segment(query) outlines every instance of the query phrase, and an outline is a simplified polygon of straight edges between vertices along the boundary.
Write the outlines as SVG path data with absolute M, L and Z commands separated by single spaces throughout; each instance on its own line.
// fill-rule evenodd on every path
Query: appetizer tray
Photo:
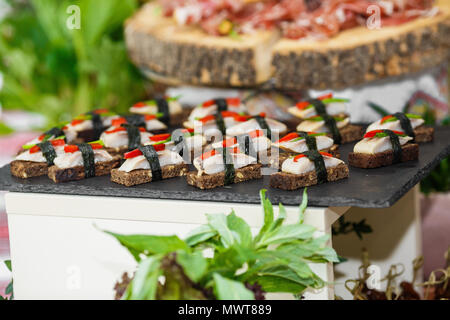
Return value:
M 111 182 L 109 176 L 98 177 L 72 182 L 54 184 L 47 176 L 24 180 L 11 176 L 9 165 L 0 169 L 0 190 L 15 192 L 91 196 L 102 196 L 159 199 L 228 202 L 255 204 L 260 202 L 259 191 L 264 188 L 268 190 L 268 195 L 274 203 L 281 202 L 286 205 L 300 205 L 303 189 L 292 191 L 283 191 L 269 187 L 269 174 L 261 179 L 210 190 L 201 190 L 188 185 L 185 177 L 170 179 L 132 187 L 127 187 Z M 323 207 L 350 206 L 372 208 L 383 208 L 391 206 L 426 176 L 442 160 L 450 155 L 450 127 L 436 127 L 434 142 L 420 145 L 420 155 L 418 160 L 375 169 L 362 169 L 350 167 L 350 177 L 340 181 L 314 186 L 308 188 L 309 205 Z M 349 152 L 353 149 L 354 142 L 340 147 L 342 159 L 347 162 Z

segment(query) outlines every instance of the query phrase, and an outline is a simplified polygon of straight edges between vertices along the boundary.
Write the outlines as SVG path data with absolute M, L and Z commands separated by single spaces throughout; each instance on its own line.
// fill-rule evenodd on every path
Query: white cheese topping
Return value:
M 347 112 L 347 107 L 345 103 L 341 102 L 334 102 L 326 104 L 326 109 L 327 113 L 331 116 L 336 116 L 340 114 L 346 114 Z M 302 119 L 306 119 L 317 115 L 316 109 L 314 107 L 306 109 L 301 110 L 295 106 L 288 108 L 288 112 L 297 117 Z
M 227 135 L 234 136 L 245 134 L 258 129 L 262 129 L 256 119 L 250 119 L 250 120 L 243 122 L 231 127 L 226 130 Z M 288 129 L 286 125 L 278 121 L 272 119 L 266 118 L 267 123 L 272 132 L 284 132 Z
M 399 120 L 394 121 L 390 122 L 386 122 L 382 124 L 381 123 L 381 119 L 369 125 L 369 126 L 366 131 L 367 132 L 375 130 L 379 130 L 386 129 L 396 131 L 403 131 Z M 422 119 L 410 119 L 412 128 L 414 129 L 424 124 L 424 120 Z
M 315 121 L 305 120 L 300 123 L 297 127 L 297 131 L 315 132 L 320 133 L 326 133 L 330 132 L 328 128 L 325 124 L 325 121 Z M 337 128 L 340 129 L 344 127 L 349 124 L 350 120 L 349 118 L 345 118 L 344 120 L 340 121 L 337 122 Z
M 128 159 L 124 162 L 118 170 L 120 171 L 129 172 L 140 169 L 150 169 L 150 165 L 146 158 L 142 155 L 136 157 Z M 178 154 L 174 152 L 168 150 L 164 150 L 157 153 L 161 168 L 168 165 L 175 165 L 180 164 L 184 162 L 182 157 Z
M 303 157 L 297 160 L 297 162 L 294 161 L 294 156 L 285 160 L 282 164 L 282 172 L 300 175 L 300 174 L 304 174 L 315 170 L 315 166 L 313 161 L 309 160 L 307 157 Z M 338 158 L 324 156 L 324 161 L 326 169 L 327 168 L 335 167 L 344 162 Z
M 289 152 L 301 153 L 309 150 L 307 145 L 306 143 L 306 139 L 301 139 L 297 141 L 291 141 L 296 139 L 293 139 L 289 141 L 284 141 L 280 143 L 274 143 L 274 147 L 275 146 Z M 323 150 L 332 147 L 334 142 L 332 138 L 325 136 L 317 136 L 315 137 L 318 150 Z
M 146 115 L 150 114 L 154 114 L 158 113 L 158 106 L 155 104 L 151 104 L 141 107 L 135 107 L 133 106 L 129 109 L 130 113 Z M 182 108 L 181 104 L 177 101 L 169 101 L 168 104 L 169 110 L 169 114 L 171 115 L 178 114 L 182 112 Z
M 255 149 L 255 152 L 258 152 L 269 149 L 271 146 L 271 142 L 268 138 L 264 136 L 260 136 L 252 139 L 252 143 Z M 213 148 L 222 148 L 223 146 L 223 140 L 212 144 Z M 226 146 L 229 147 L 235 147 L 240 145 L 237 142 L 233 145 Z
M 388 150 L 392 150 L 392 145 L 389 137 L 385 137 L 381 138 L 365 138 L 357 143 L 354 147 L 354 152 L 357 153 L 371 154 L 380 153 Z M 412 137 L 399 137 L 399 141 L 401 145 L 403 145 L 412 140 Z
M 216 106 L 215 104 L 208 107 L 199 106 L 193 109 L 191 113 L 188 118 L 188 121 L 192 122 L 197 118 L 201 118 L 205 117 L 209 115 L 212 115 L 217 113 L 217 104 Z M 246 112 L 246 108 L 245 105 L 241 104 L 238 106 L 234 106 L 230 105 L 228 106 L 228 110 L 239 113 L 244 112 Z
M 219 153 L 204 160 L 201 159 L 201 157 L 194 159 L 193 163 L 197 170 L 199 175 L 204 173 L 209 175 L 221 172 L 225 170 L 223 159 L 223 155 Z M 233 163 L 235 169 L 238 169 L 247 166 L 251 164 L 257 164 L 257 159 L 253 157 L 248 156 L 242 153 L 230 153 Z
M 100 139 L 104 143 L 105 147 L 114 148 L 118 148 L 123 147 L 128 145 L 129 140 L 127 131 L 126 130 L 124 131 L 120 131 L 112 133 L 108 133 L 104 132 L 101 134 Z M 152 135 L 151 133 L 145 132 L 140 132 L 141 140 L 141 144 L 144 144 L 149 142 Z M 115 129 L 115 127 L 111 127 L 106 131 Z
M 63 153 L 57 156 L 54 160 L 54 164 L 58 167 L 63 169 L 66 168 L 72 168 L 78 166 L 83 166 L 82 152 L 77 151 L 72 153 Z M 111 161 L 113 158 L 106 150 L 102 149 L 97 149 L 99 150 L 94 150 L 94 159 L 95 163 Z
M 152 120 L 147 120 L 145 121 L 146 125 L 146 130 L 151 131 L 163 130 L 167 129 L 167 127 L 164 123 L 157 119 L 150 119 Z
M 41 151 L 33 153 L 30 153 L 30 149 L 25 151 L 16 156 L 15 160 L 29 161 L 36 162 L 46 162 L 46 159 Z M 64 146 L 56 146 L 54 148 L 57 155 L 58 156 L 64 153 Z

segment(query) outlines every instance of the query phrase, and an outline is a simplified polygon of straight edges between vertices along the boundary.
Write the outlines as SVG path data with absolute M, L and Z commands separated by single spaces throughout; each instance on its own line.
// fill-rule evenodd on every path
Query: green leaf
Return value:
M 269 232 L 263 235 L 258 243 L 258 247 L 262 247 L 270 245 L 279 244 L 295 240 L 302 239 L 306 239 L 312 237 L 315 230 L 315 228 L 311 226 L 307 225 L 302 225 L 297 224 L 293 225 L 286 225 L 279 228 L 271 232 Z
M 222 243 L 226 248 L 231 246 L 234 242 L 234 237 L 232 232 L 229 228 L 227 224 L 227 217 L 223 214 L 215 214 L 213 215 L 207 215 L 208 223 L 211 228 L 216 231 L 220 235 L 220 239 Z
M 382 107 L 381 106 L 369 101 L 367 103 L 371 109 L 378 113 L 381 117 L 384 117 L 390 114 L 387 110 Z
M 176 259 L 177 263 L 181 265 L 186 275 L 194 282 L 198 282 L 202 278 L 205 273 L 207 269 L 207 260 L 203 256 L 202 252 L 189 253 L 185 251 L 177 251 Z
M 5 266 L 9 269 L 8 270 L 12 272 L 12 269 L 11 260 L 5 260 L 4 262 Z
M 238 216 L 237 217 L 233 209 L 232 213 L 227 216 L 227 224 L 229 229 L 231 230 L 236 241 L 242 245 L 247 247 L 251 245 L 252 239 L 252 235 L 250 227 L 243 219 Z
M 302 199 L 302 202 L 299 208 L 299 223 L 302 224 L 303 224 L 304 220 L 304 215 L 307 208 L 308 203 L 307 188 L 304 188 Z
M 217 235 L 217 232 L 214 230 L 208 225 L 201 225 L 201 226 L 195 229 L 188 234 L 185 240 L 186 244 L 191 247 L 195 246 L 204 242 L 208 240 Z
M 13 282 L 11 281 L 8 285 L 5 290 L 5 294 L 8 295 L 13 293 Z
M 264 223 L 258 234 L 254 240 L 255 243 L 259 241 L 262 236 L 271 228 L 274 218 L 273 208 L 272 204 L 268 198 L 266 198 L 266 189 L 261 189 L 260 194 L 261 204 L 263 208 L 264 218 Z
M 243 285 L 242 283 L 232 280 L 226 278 L 217 273 L 215 273 L 213 277 L 214 281 L 214 290 L 217 300 L 254 300 L 254 294 Z
M 139 254 L 149 255 L 158 254 L 165 254 L 179 250 L 189 250 L 187 244 L 176 236 L 162 236 L 140 235 L 123 235 L 114 233 L 112 232 L 106 231 L 104 232 L 111 235 L 114 237 L 124 246 L 131 252 L 137 261 L 140 261 Z
M 158 283 L 158 279 L 162 272 L 160 269 L 160 257 L 150 257 L 141 261 L 136 272 L 134 277 L 130 285 L 130 294 L 127 298 L 131 300 L 154 300 L 156 296 L 156 292 Z

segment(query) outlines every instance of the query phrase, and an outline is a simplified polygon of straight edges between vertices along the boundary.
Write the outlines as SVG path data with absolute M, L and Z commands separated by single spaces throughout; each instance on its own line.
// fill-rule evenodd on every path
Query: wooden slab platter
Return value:
M 172 18 L 162 17 L 160 8 L 154 3 L 146 4 L 131 18 L 126 22 L 125 35 L 129 54 L 133 62 L 152 78 L 170 84 L 190 84 L 206 86 L 233 87 L 253 87 L 272 79 L 278 89 L 292 90 L 307 89 L 339 89 L 389 77 L 414 73 L 441 64 L 450 58 L 450 0 L 437 0 L 436 4 L 440 10 L 440 14 L 432 17 L 422 18 L 394 27 L 384 27 L 378 30 L 370 30 L 364 27 L 359 27 L 347 30 L 328 40 L 292 40 L 284 38 L 276 31 L 262 31 L 249 35 L 242 35 L 238 38 L 210 36 L 196 27 L 178 26 Z

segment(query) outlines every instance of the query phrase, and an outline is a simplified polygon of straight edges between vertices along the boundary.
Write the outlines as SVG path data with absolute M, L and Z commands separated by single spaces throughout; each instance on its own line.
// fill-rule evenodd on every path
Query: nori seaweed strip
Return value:
M 82 143 L 77 145 L 82 155 L 84 169 L 85 177 L 86 178 L 94 177 L 95 175 L 95 159 L 94 152 L 91 145 L 87 143 Z
M 57 137 L 64 136 L 65 136 L 65 134 L 63 130 L 61 128 L 57 127 L 54 127 L 44 132 L 44 135 L 52 136 L 56 138 Z M 64 141 L 66 141 L 66 138 L 64 137 Z
M 318 150 L 316 141 L 316 137 L 308 135 L 308 133 L 303 131 L 300 131 L 296 133 L 305 139 L 308 149 L 309 150 Z
M 215 116 L 216 124 L 218 128 L 221 132 L 224 137 L 226 133 L 226 129 L 223 117 L 221 113 L 219 111 Z
M 251 138 L 248 134 L 244 134 L 246 135 L 243 135 L 235 137 L 236 138 L 239 145 L 239 147 L 240 151 L 247 155 L 254 157 L 258 157 L 258 156 L 254 147 L 254 146 L 253 142 Z
M 234 183 L 235 175 L 235 170 L 231 155 L 230 154 L 228 149 L 226 148 L 222 148 L 221 151 L 223 156 L 223 160 L 225 171 L 224 181 L 224 185 L 229 185 L 233 183 Z
M 312 99 L 308 100 L 308 102 L 313 105 L 314 109 L 315 109 L 317 114 L 321 116 L 325 114 L 327 114 L 326 107 L 326 106 L 321 100 L 317 99 Z
M 303 154 L 307 156 L 309 160 L 314 162 L 316 174 L 317 176 L 317 184 L 321 184 L 326 182 L 328 181 L 328 177 L 327 170 L 325 164 L 324 159 L 322 155 L 319 151 L 315 150 L 310 150 L 303 153 Z
M 263 117 L 259 115 L 253 117 L 258 123 L 260 127 L 262 130 L 266 130 L 266 135 L 268 139 L 271 139 L 271 131 L 270 127 L 267 123 L 264 117 Z
M 392 145 L 394 159 L 393 157 L 393 164 L 401 162 L 402 156 L 402 148 L 400 143 L 399 136 L 392 131 L 390 130 L 383 130 L 383 132 L 387 134 L 389 137 Z
M 214 101 L 217 107 L 217 112 L 227 111 L 228 109 L 228 104 L 226 100 L 227 99 L 219 98 L 218 99 L 214 99 Z
M 149 163 L 152 174 L 152 181 L 157 181 L 162 180 L 162 172 L 157 152 L 154 148 L 154 147 L 150 145 L 145 145 L 147 146 L 139 146 L 139 148 L 138 148 L 142 153 L 148 162 Z
M 44 141 L 46 142 L 38 143 L 37 145 L 40 149 L 43 155 L 46 159 L 48 166 L 52 166 L 54 163 L 54 159 L 55 159 L 57 155 L 53 146 L 50 141 Z
M 329 129 L 333 137 L 333 139 L 336 144 L 340 144 L 342 140 L 342 139 L 341 135 L 337 126 L 336 120 L 331 116 L 327 114 L 325 105 L 321 100 L 317 99 L 310 99 L 312 100 L 308 100 L 314 107 L 319 116 L 321 116 L 325 122 L 326 127 Z
M 398 119 L 402 128 L 406 135 L 412 137 L 414 142 L 415 136 L 415 134 L 411 124 L 411 120 L 403 113 L 399 112 L 394 114 L 394 117 Z
M 129 151 L 137 149 L 141 144 L 141 136 L 140 132 L 139 127 L 133 125 L 127 124 L 122 124 L 121 126 L 126 128 L 128 137 L 128 147 Z
M 91 115 L 91 119 L 93 124 L 94 137 L 93 140 L 98 140 L 101 134 L 104 130 L 103 122 L 100 115 L 96 113 L 93 111 L 86 113 L 90 115 Z
M 158 112 L 163 114 L 161 118 L 158 120 L 160 120 L 167 125 L 169 125 L 170 119 L 169 105 L 166 99 L 157 97 L 155 100 L 156 103 L 158 108 Z
M 132 115 L 128 115 L 124 116 L 128 124 L 138 127 L 146 127 L 145 117 L 143 115 L 137 114 L 130 114 Z

